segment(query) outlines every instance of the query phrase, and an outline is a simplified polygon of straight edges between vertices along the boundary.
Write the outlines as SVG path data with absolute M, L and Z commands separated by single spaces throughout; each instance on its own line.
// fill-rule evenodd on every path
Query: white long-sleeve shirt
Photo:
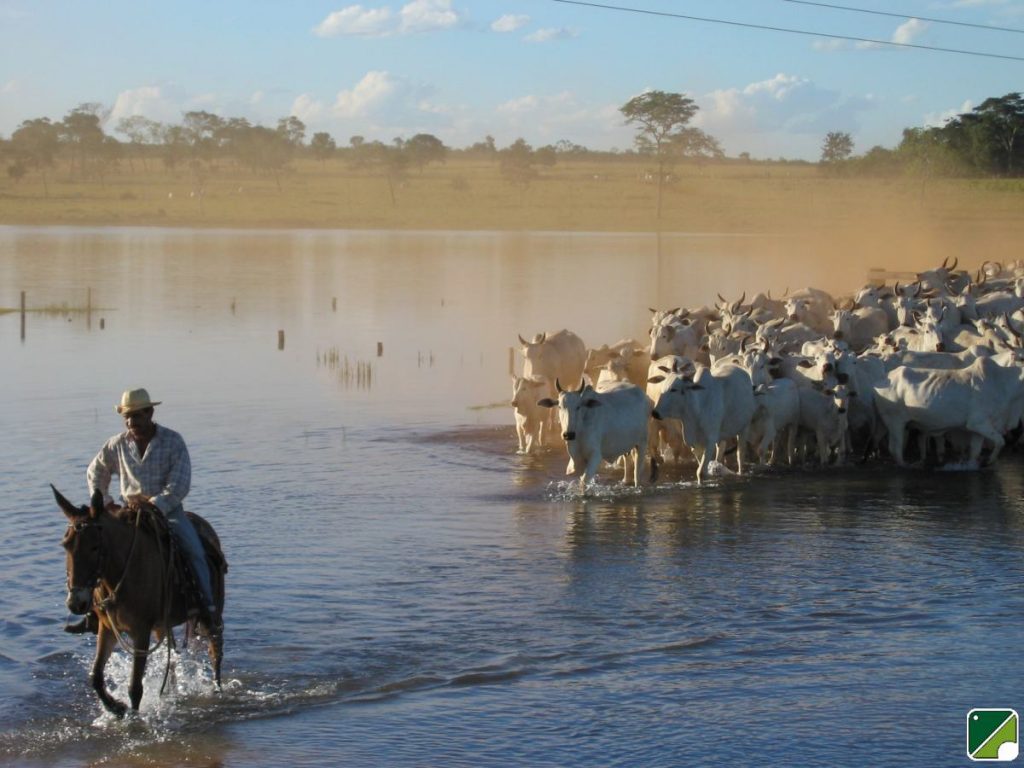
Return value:
M 111 501 L 109 486 L 113 474 L 119 476 L 122 501 L 133 495 L 140 495 L 153 499 L 153 503 L 165 514 L 181 504 L 190 489 L 191 477 L 191 465 L 187 448 L 181 434 L 156 424 L 156 432 L 147 447 L 144 455 L 139 455 L 138 447 L 127 431 L 111 437 L 88 466 L 87 479 L 90 496 L 97 490 L 102 492 L 105 504 Z

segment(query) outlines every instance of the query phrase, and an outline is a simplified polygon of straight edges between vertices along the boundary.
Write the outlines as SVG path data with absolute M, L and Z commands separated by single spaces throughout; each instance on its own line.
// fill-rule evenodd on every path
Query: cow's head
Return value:
M 563 439 L 568 442 L 577 439 L 579 432 L 588 423 L 590 412 L 601 406 L 601 402 L 597 399 L 595 391 L 582 380 L 579 389 L 568 391 L 562 389 L 560 382 L 556 380 L 556 387 L 558 391 L 558 399 L 545 398 L 539 401 L 539 405 L 549 408 L 557 406 Z

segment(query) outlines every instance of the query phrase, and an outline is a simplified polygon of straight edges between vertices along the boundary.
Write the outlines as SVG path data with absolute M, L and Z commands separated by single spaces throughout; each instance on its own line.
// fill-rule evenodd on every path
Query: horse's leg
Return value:
M 132 674 L 129 692 L 132 709 L 138 711 L 143 694 L 143 678 L 147 662 L 151 628 L 147 627 L 144 631 L 136 631 L 133 635 L 134 644 Z
M 221 687 L 221 667 L 223 656 L 223 631 L 215 633 L 210 633 L 211 635 L 208 639 L 208 650 L 213 668 L 216 684 L 219 691 Z
M 105 622 L 101 622 L 97 638 L 96 654 L 91 674 L 91 684 L 103 704 L 107 709 L 119 718 L 123 717 L 126 711 L 126 706 L 113 698 L 107 691 L 105 686 L 104 673 L 105 666 L 113 650 L 116 639 L 114 632 Z

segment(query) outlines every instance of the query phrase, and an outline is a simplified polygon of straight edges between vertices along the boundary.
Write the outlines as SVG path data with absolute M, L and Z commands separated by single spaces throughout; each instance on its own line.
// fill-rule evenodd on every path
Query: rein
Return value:
M 131 646 L 125 638 L 126 632 L 117 625 L 111 608 L 117 605 L 117 598 L 127 576 L 136 547 L 144 509 L 138 507 L 132 529 L 132 537 L 120 579 L 111 591 L 102 582 L 102 572 L 107 553 L 106 548 L 101 546 L 97 571 L 92 588 L 106 593 L 100 601 L 93 603 L 97 613 L 102 614 L 112 629 L 122 650 L 134 657 L 145 657 L 159 649 L 166 642 L 168 646 L 168 670 L 170 665 L 170 653 L 175 643 L 169 626 L 171 583 L 173 579 L 173 544 L 169 547 L 165 565 L 164 591 L 162 597 L 164 601 L 164 637 L 148 649 L 140 650 Z M 92 520 L 74 525 L 76 531 L 84 527 L 98 524 Z M 162 548 L 159 535 L 157 537 L 158 547 Z M 167 673 L 165 672 L 164 685 L 166 685 Z

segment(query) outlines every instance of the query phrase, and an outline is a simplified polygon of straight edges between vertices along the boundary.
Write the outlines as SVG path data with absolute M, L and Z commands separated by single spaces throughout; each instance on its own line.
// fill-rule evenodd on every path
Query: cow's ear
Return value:
M 550 398 L 544 398 L 538 401 L 538 405 L 546 408 L 550 408 L 555 407 L 558 405 L 557 401 L 553 400 Z
M 590 399 L 585 400 L 583 404 L 588 408 L 592 408 L 600 406 L 602 402 L 592 398 L 588 398 Z
M 805 368 L 809 368 L 813 367 L 813 363 L 807 360 L 803 360 L 798 363 L 798 367 Z
M 666 377 L 663 375 L 659 375 L 648 378 L 648 383 L 656 384 L 664 381 Z

